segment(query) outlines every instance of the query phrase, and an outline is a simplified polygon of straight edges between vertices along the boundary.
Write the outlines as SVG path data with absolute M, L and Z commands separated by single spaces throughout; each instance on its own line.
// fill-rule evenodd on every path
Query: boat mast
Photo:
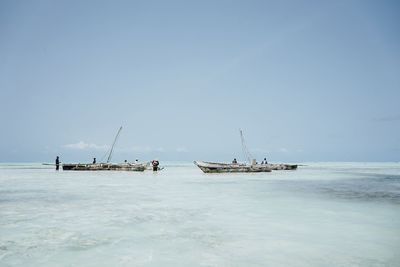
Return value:
M 241 129 L 239 129 L 240 133 L 242 148 L 243 154 L 245 158 L 245 160 L 246 158 L 251 165 L 251 160 L 252 156 L 249 151 L 246 145 L 243 133 Z
M 110 161 L 112 156 L 113 150 L 117 140 L 122 129 L 122 126 L 121 126 L 118 131 L 113 143 L 108 157 L 107 162 L 108 164 Z

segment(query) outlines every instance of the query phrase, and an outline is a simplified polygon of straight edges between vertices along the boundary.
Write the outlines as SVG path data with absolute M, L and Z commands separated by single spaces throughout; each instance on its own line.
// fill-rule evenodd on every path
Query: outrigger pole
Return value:
M 113 150 L 117 140 L 122 129 L 122 126 L 121 126 L 118 131 L 113 143 L 108 157 L 107 162 L 108 164 L 111 161 Z

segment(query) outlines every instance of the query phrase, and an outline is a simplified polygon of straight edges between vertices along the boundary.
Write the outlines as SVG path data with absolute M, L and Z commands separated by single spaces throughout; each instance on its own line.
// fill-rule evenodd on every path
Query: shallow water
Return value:
M 270 173 L 240 174 L 204 174 L 191 163 L 169 163 L 162 172 L 58 172 L 38 164 L 0 164 L 0 266 L 400 266 L 400 163 L 310 163 L 294 171 L 277 171 Z

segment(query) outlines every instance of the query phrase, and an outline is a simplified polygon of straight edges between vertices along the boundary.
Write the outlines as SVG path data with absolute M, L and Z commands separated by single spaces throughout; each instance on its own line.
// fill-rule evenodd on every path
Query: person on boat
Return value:
M 57 172 L 59 169 L 60 159 L 59 161 L 59 156 L 57 156 L 55 162 Z
M 93 164 L 96 164 L 96 158 L 93 158 Z
M 265 157 L 264 160 L 263 159 L 262 164 L 268 164 L 267 160 L 266 159 Z
M 158 171 L 159 162 L 157 159 L 152 161 L 153 171 Z
M 237 164 L 238 163 L 235 157 L 232 162 L 233 164 Z
M 127 163 L 127 160 L 124 160 L 125 163 Z
M 135 164 L 138 164 L 139 162 L 137 158 L 135 161 Z

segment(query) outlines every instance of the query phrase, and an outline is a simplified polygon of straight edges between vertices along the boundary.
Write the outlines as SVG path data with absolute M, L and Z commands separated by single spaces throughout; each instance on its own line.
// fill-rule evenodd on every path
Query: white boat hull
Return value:
M 236 164 L 218 163 L 210 162 L 198 161 L 194 161 L 194 164 L 200 168 L 204 173 L 238 173 L 259 172 L 271 172 L 271 168 L 267 165 L 258 165 Z

